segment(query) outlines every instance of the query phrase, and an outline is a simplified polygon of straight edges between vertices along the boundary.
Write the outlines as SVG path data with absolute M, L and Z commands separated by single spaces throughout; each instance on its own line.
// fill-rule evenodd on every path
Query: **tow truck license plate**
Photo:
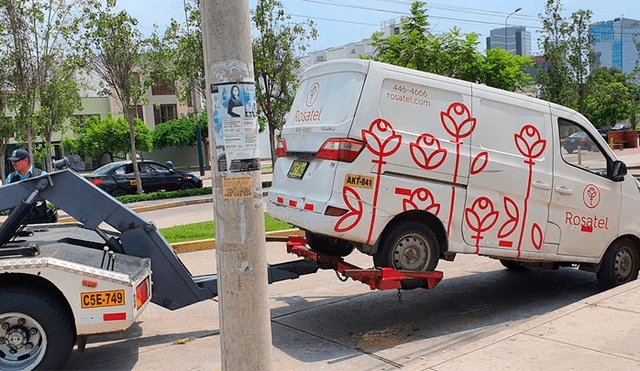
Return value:
M 93 308 L 115 306 L 120 306 L 125 305 L 125 294 L 124 290 L 111 290 L 113 291 L 93 292 L 81 293 L 81 307 L 84 309 L 89 308 Z
M 288 173 L 288 177 L 297 179 L 301 179 L 303 176 L 309 163 L 310 162 L 304 161 L 294 161 L 292 164 L 290 169 Z

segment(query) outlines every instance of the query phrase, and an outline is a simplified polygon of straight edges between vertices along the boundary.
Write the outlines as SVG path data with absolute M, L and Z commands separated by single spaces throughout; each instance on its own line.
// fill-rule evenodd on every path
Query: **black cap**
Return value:
M 26 158 L 30 158 L 29 154 L 26 150 L 22 149 L 15 149 L 12 153 L 11 157 L 9 157 L 9 159 L 11 162 L 15 162 Z

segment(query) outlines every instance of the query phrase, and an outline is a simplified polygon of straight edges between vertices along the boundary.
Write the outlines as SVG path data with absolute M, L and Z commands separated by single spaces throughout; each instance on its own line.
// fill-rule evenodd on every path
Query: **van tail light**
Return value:
M 285 157 L 286 155 L 286 143 L 284 139 L 279 139 L 276 144 L 276 157 Z
M 149 300 L 149 279 L 147 278 L 141 283 L 136 287 L 136 306 L 138 310 L 139 308 Z
M 94 179 L 90 181 L 91 183 L 95 185 L 99 185 L 102 181 L 101 179 Z
M 325 142 L 317 153 L 315 157 L 319 159 L 323 159 L 334 160 L 344 162 L 353 162 L 367 144 L 365 142 L 349 139 L 330 139 Z

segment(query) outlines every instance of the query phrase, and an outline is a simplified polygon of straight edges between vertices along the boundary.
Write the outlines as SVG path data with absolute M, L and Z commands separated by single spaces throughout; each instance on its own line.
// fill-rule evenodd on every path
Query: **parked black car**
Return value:
M 619 124 L 615 124 L 612 128 L 611 131 L 621 131 L 630 130 L 631 128 L 629 124 L 625 123 L 617 123 Z
M 565 150 L 570 154 L 574 152 L 579 145 L 583 151 L 597 150 L 597 147 L 586 133 L 582 131 L 575 133 L 570 135 L 566 138 L 562 140 L 562 144 Z
M 140 174 L 143 190 L 147 192 L 170 191 L 182 189 L 197 188 L 202 188 L 203 184 L 201 179 L 196 175 L 176 170 L 161 163 L 149 160 L 138 161 L 138 166 Z M 95 170 L 89 174 L 84 175 L 89 181 L 113 196 L 119 196 L 127 194 L 136 194 L 136 189 L 135 178 L 132 161 L 120 161 L 107 164 Z

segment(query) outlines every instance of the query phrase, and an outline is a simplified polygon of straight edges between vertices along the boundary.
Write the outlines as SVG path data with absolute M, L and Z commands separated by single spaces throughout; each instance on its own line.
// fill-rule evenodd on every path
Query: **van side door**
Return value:
M 471 136 L 472 157 L 462 229 L 465 243 L 472 246 L 476 253 L 512 258 L 527 258 L 530 254 L 555 253 L 557 247 L 544 245 L 551 195 L 553 163 L 553 149 L 551 120 L 548 103 L 525 97 L 504 94 L 493 89 L 473 86 L 473 113 L 478 126 Z
M 618 234 L 621 209 L 620 205 L 621 199 L 622 183 L 614 181 L 608 177 L 614 160 L 608 154 L 598 134 L 585 119 L 578 115 L 552 108 L 555 138 L 557 139 L 554 157 L 554 181 L 549 221 L 558 227 L 559 232 L 556 238 L 559 243 L 558 254 L 563 255 L 590 258 L 599 258 L 610 243 Z

